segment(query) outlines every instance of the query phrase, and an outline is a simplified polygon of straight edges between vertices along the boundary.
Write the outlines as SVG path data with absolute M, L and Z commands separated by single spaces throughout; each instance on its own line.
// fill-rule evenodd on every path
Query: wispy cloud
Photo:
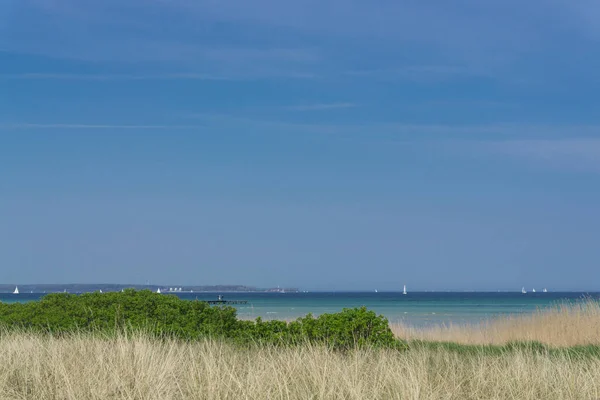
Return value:
M 167 130 L 194 129 L 203 128 L 203 126 L 197 125 L 154 125 L 120 124 L 90 124 L 68 123 L 14 123 L 12 124 L 0 124 L 0 130 L 22 130 L 45 129 L 78 129 L 83 130 L 90 129 L 94 130 L 99 129 L 115 129 L 138 130 Z
M 551 41 L 554 34 L 598 37 L 597 19 L 600 9 L 596 0 L 567 1 L 561 0 L 527 2 L 508 0 L 502 3 L 483 3 L 470 0 L 430 7 L 419 2 L 386 2 L 375 7 L 359 0 L 325 2 L 259 0 L 251 2 L 238 0 L 216 2 L 183 0 L 155 1 L 150 9 L 144 0 L 90 2 L 73 0 L 46 1 L 15 2 L 15 7 L 10 7 L 4 35 L 0 35 L 0 46 L 20 51 L 83 59 L 125 62 L 191 62 L 230 65 L 240 62 L 262 66 L 311 64 L 349 52 L 356 53 L 367 38 L 375 53 L 390 54 L 385 60 L 343 66 L 340 70 L 364 67 L 385 68 L 391 59 L 404 62 L 409 58 L 431 63 L 463 63 L 481 66 L 484 72 L 489 65 L 503 65 L 519 59 L 522 52 L 528 52 L 536 45 Z M 333 43 L 344 51 L 337 52 L 326 42 Z M 321 42 L 318 52 L 311 46 Z M 256 48 L 242 48 L 250 42 Z M 437 74 L 456 71 L 428 71 Z M 233 42 L 241 48 L 230 48 Z M 404 54 L 393 58 L 392 53 Z M 403 71 L 410 74 L 425 72 Z M 202 47 L 208 43 L 213 49 Z M 319 38 L 336 38 L 333 41 Z M 564 30 L 565 24 L 572 30 Z
M 600 3 L 595 0 L 580 0 L 576 2 L 565 0 L 555 0 L 555 2 L 562 12 L 562 16 L 567 23 L 569 24 L 570 28 L 581 32 L 596 40 L 600 40 L 600 28 L 598 21 L 600 18 Z
M 253 117 L 223 113 L 194 113 L 185 115 L 185 117 L 200 120 L 210 126 L 237 129 L 241 127 L 251 128 L 259 128 L 266 132 L 271 128 L 292 133 L 317 133 L 338 134 L 345 136 L 352 136 L 366 140 L 380 138 L 390 139 L 399 138 L 403 140 L 442 140 L 445 145 L 449 139 L 459 143 L 472 144 L 481 143 L 507 143 L 511 140 L 566 140 L 575 136 L 582 138 L 594 138 L 600 136 L 600 125 L 555 125 L 533 124 L 503 124 L 499 123 L 481 124 L 458 124 L 408 123 L 392 121 L 363 121 L 359 123 L 330 123 L 326 122 L 314 123 L 299 122 L 295 120 Z
M 241 81 L 271 79 L 313 79 L 319 77 L 311 73 L 304 72 L 269 70 L 264 71 L 248 71 L 244 72 L 236 71 L 230 71 L 226 73 L 219 74 L 186 72 L 153 74 L 100 74 L 58 73 L 40 72 L 32 73 L 0 74 L 0 80 L 70 80 L 93 81 L 130 81 L 153 80 L 176 80 L 221 81 Z
M 600 141 L 594 133 L 600 132 L 600 126 L 560 126 L 556 127 L 528 125 L 450 125 L 379 123 L 363 125 L 339 124 L 311 124 L 247 118 L 215 114 L 199 114 L 194 117 L 201 119 L 203 123 L 193 125 L 57 123 L 22 123 L 0 124 L 0 130 L 53 130 L 57 129 L 80 130 L 164 130 L 223 129 L 223 132 L 238 132 L 242 126 L 247 129 L 257 129 L 265 133 L 273 132 L 295 134 L 323 134 L 346 140 L 375 141 L 389 144 L 418 146 L 460 157 L 482 157 L 487 160 L 491 157 L 516 160 L 532 166 L 569 171 L 600 173 Z M 530 139 L 521 139 L 526 133 Z
M 441 124 L 382 123 L 352 124 L 302 123 L 237 117 L 229 115 L 197 115 L 210 127 L 224 127 L 235 130 L 243 127 L 266 133 L 272 132 L 294 134 L 326 135 L 337 140 L 345 140 L 367 142 L 376 142 L 390 146 L 410 146 L 423 151 L 440 153 L 461 159 L 480 159 L 487 163 L 494 159 L 502 163 L 511 162 L 518 162 L 525 168 L 540 168 L 544 170 L 557 170 L 573 172 L 600 173 L 600 125 L 543 125 L 521 124 L 481 124 L 477 125 Z
M 521 140 L 501 141 L 484 145 L 488 150 L 537 163 L 542 163 L 556 167 L 600 172 L 600 139 L 594 138 L 573 138 L 571 139 L 547 140 L 543 139 L 537 140 Z
M 354 108 L 358 106 L 354 103 L 344 102 L 339 103 L 322 103 L 303 105 L 290 106 L 284 107 L 284 109 L 294 111 L 317 111 L 337 109 L 341 109 Z
M 203 55 L 208 59 L 230 62 L 266 61 L 287 62 L 310 64 L 314 63 L 320 60 L 320 55 L 316 49 L 298 48 L 215 48 L 203 50 Z
M 551 137 L 555 134 L 550 134 L 548 138 L 526 139 L 519 139 L 520 134 L 513 138 L 506 138 L 494 137 L 487 140 L 483 138 L 453 139 L 428 142 L 430 146 L 458 158 L 476 159 L 486 163 L 509 163 L 518 165 L 522 168 L 543 171 L 558 171 L 569 172 L 600 173 L 600 139 L 588 136 L 589 129 L 573 126 L 575 127 L 561 127 L 576 136 L 568 137 Z M 535 128 L 530 126 L 527 128 L 523 127 L 523 131 Z M 545 127 L 537 127 L 541 131 Z M 596 127 L 597 132 L 600 127 Z
M 233 78 L 229 77 L 200 73 L 179 73 L 157 74 L 83 74 L 61 73 L 22 73 L 18 74 L 0 74 L 0 79 L 45 80 L 91 80 L 104 81 L 127 80 L 190 80 L 230 80 Z
M 460 78 L 474 78 L 495 78 L 494 72 L 488 69 L 487 70 L 471 66 L 449 65 L 409 65 L 395 68 L 373 69 L 353 70 L 345 71 L 343 74 L 348 76 L 392 80 L 429 81 L 439 81 Z
M 582 37 L 598 37 L 597 16 L 600 9 L 596 0 L 567 1 L 561 0 L 525 2 L 506 0 L 503 5 L 466 0 L 454 5 L 427 6 L 418 2 L 387 2 L 376 7 L 358 0 L 322 2 L 259 0 L 251 2 L 236 0 L 218 2 L 181 0 L 155 1 L 150 9 L 143 0 L 89 2 L 73 0 L 47 1 L 21 1 L 7 11 L 10 23 L 0 27 L 0 47 L 20 54 L 31 53 L 61 59 L 73 59 L 122 65 L 143 65 L 174 69 L 202 69 L 208 73 L 185 79 L 242 79 L 337 77 L 341 74 L 368 79 L 431 81 L 502 76 L 515 80 L 545 79 L 553 71 L 544 64 L 544 49 L 556 53 L 553 37 L 559 37 L 566 43 L 579 43 Z M 73 78 L 48 76 L 44 79 L 184 79 L 184 77 L 97 77 Z M 579 75 L 594 76 L 597 68 L 584 62 L 574 62 L 571 67 L 581 71 Z M 589 54 L 583 43 L 563 50 L 569 55 Z M 540 51 L 536 57 L 521 57 L 532 50 Z M 514 66 L 521 67 L 527 63 L 530 67 L 515 74 Z

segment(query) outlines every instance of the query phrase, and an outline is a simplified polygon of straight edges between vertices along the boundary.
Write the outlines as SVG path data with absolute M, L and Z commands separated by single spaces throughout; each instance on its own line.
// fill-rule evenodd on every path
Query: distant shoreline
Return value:
M 72 293 L 84 293 L 100 291 L 109 292 L 120 291 L 124 289 L 148 290 L 155 291 L 159 289 L 164 293 L 174 294 L 181 293 L 285 293 L 295 293 L 300 292 L 298 288 L 279 287 L 275 288 L 261 288 L 243 285 L 161 285 L 112 284 L 108 283 L 100 284 L 17 284 L 0 284 L 0 293 L 12 293 L 17 286 L 21 294 L 32 293 L 36 294 L 65 292 Z
M 242 285 L 187 286 L 173 285 L 138 285 L 116 284 L 20 284 L 0 284 L 0 294 L 11 294 L 17 286 L 21 294 L 33 294 L 56 293 L 67 291 L 67 293 L 88 293 L 101 290 L 105 292 L 119 291 L 130 288 L 138 290 L 146 290 L 157 291 L 160 287 L 162 294 L 193 293 L 308 293 L 326 293 L 331 294 L 358 293 L 372 293 L 372 290 L 313 290 L 307 291 L 296 288 L 260 288 Z M 482 294 L 499 294 L 520 293 L 520 290 L 414 290 L 409 293 L 447 294 L 473 293 Z M 600 289 L 592 290 L 549 290 L 548 293 L 579 294 L 593 294 L 600 293 Z M 382 290 L 377 293 L 380 295 L 399 293 L 403 290 Z M 541 290 L 537 293 L 528 293 L 523 295 L 531 294 L 542 294 Z M 181 290 L 168 290 L 171 288 L 183 289 Z

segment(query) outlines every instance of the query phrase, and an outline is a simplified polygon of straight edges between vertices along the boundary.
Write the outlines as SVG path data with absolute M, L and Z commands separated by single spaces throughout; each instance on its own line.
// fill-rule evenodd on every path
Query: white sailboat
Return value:
M 526 294 L 527 293 L 524 287 L 522 287 L 521 293 L 524 294 Z
M 156 293 L 160 294 L 161 293 L 161 289 L 159 287 L 156 292 Z
M 379 290 L 375 289 L 375 293 L 378 293 L 378 291 Z
M 404 285 L 403 288 L 403 295 L 406 295 L 407 294 L 406 285 Z
M 545 287 L 543 290 L 543 293 L 547 293 L 547 289 Z
M 535 288 L 533 288 L 532 291 L 534 294 L 536 292 Z
M 13 294 L 19 294 L 19 291 L 17 286 L 16 286 L 13 292 Z

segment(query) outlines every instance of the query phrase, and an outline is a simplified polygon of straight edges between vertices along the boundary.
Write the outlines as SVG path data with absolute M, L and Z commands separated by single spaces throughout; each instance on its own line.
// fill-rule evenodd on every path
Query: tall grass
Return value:
M 595 344 L 600 344 L 600 302 L 588 299 L 583 301 L 574 303 L 563 303 L 547 309 L 540 309 L 536 312 L 529 314 L 511 316 L 499 318 L 473 325 L 442 325 L 426 328 L 417 328 L 398 323 L 392 324 L 391 328 L 397 336 L 410 340 L 445 341 L 466 344 L 503 344 L 513 341 L 535 341 L 554 346 L 569 346 Z
M 59 338 L 37 334 L 6 332 L 0 336 L 0 399 L 158 399 L 442 399 L 591 399 L 600 397 L 600 358 L 573 358 L 566 355 L 547 355 L 518 350 L 491 356 L 484 353 L 466 355 L 444 350 L 419 347 L 403 352 L 364 349 L 347 353 L 334 352 L 323 347 L 304 346 L 288 348 L 259 347 L 242 349 L 222 342 L 206 340 L 192 342 L 152 339 L 142 334 L 109 338 L 86 334 L 76 334 Z

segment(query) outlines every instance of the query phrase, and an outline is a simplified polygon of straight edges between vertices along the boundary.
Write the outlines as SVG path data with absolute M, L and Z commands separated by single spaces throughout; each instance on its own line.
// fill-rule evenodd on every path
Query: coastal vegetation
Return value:
M 219 340 L 203 339 L 193 341 L 162 339 L 143 334 L 120 334 L 109 336 L 74 333 L 59 336 L 13 331 L 0 333 L 0 399 L 71 399 L 75 400 L 108 399 L 180 400 L 195 399 L 517 399 L 594 399 L 600 397 L 600 357 L 575 357 L 565 353 L 552 354 L 522 347 L 491 353 L 484 351 L 458 351 L 446 347 L 412 346 L 406 351 L 364 348 L 348 352 L 340 352 L 324 346 L 312 345 L 285 347 L 267 345 L 243 347 Z
M 106 334 L 143 331 L 145 334 L 161 338 L 170 338 L 187 340 L 208 339 L 220 339 L 240 345 L 256 344 L 282 346 L 317 344 L 337 350 L 347 350 L 359 347 L 386 348 L 398 350 L 406 349 L 407 345 L 393 334 L 386 318 L 364 308 L 346 309 L 338 313 L 321 315 L 317 317 L 310 315 L 288 322 L 274 320 L 264 321 L 259 317 L 254 321 L 237 319 L 235 308 L 227 306 L 210 306 L 207 302 L 182 300 L 175 296 L 157 294 L 146 290 L 138 291 L 129 289 L 122 292 L 73 294 L 61 293 L 44 296 L 39 302 L 0 304 L 0 324 L 7 329 L 15 329 L 58 335 L 76 332 L 88 332 Z
M 550 346 L 558 347 L 596 345 L 600 345 L 600 302 L 592 299 L 584 299 L 580 301 L 559 303 L 552 307 L 539 309 L 535 312 L 518 315 L 509 315 L 504 317 L 482 321 L 476 324 L 461 324 L 437 325 L 426 328 L 416 328 L 400 323 L 392 323 L 391 327 L 396 335 L 410 341 L 417 340 L 429 342 L 449 342 L 467 345 L 501 345 L 511 342 L 523 341 L 530 342 L 537 342 Z
M 315 318 L 311 316 L 291 323 L 280 321 L 239 321 L 229 307 L 211 307 L 201 302 L 182 302 L 174 297 L 142 292 L 126 292 L 112 294 L 52 295 L 35 304 L 0 304 L 0 399 L 19 399 L 389 399 L 600 399 L 600 304 L 592 300 L 539 311 L 531 315 L 505 318 L 472 326 L 453 326 L 419 329 L 393 324 L 365 309 L 354 309 Z

